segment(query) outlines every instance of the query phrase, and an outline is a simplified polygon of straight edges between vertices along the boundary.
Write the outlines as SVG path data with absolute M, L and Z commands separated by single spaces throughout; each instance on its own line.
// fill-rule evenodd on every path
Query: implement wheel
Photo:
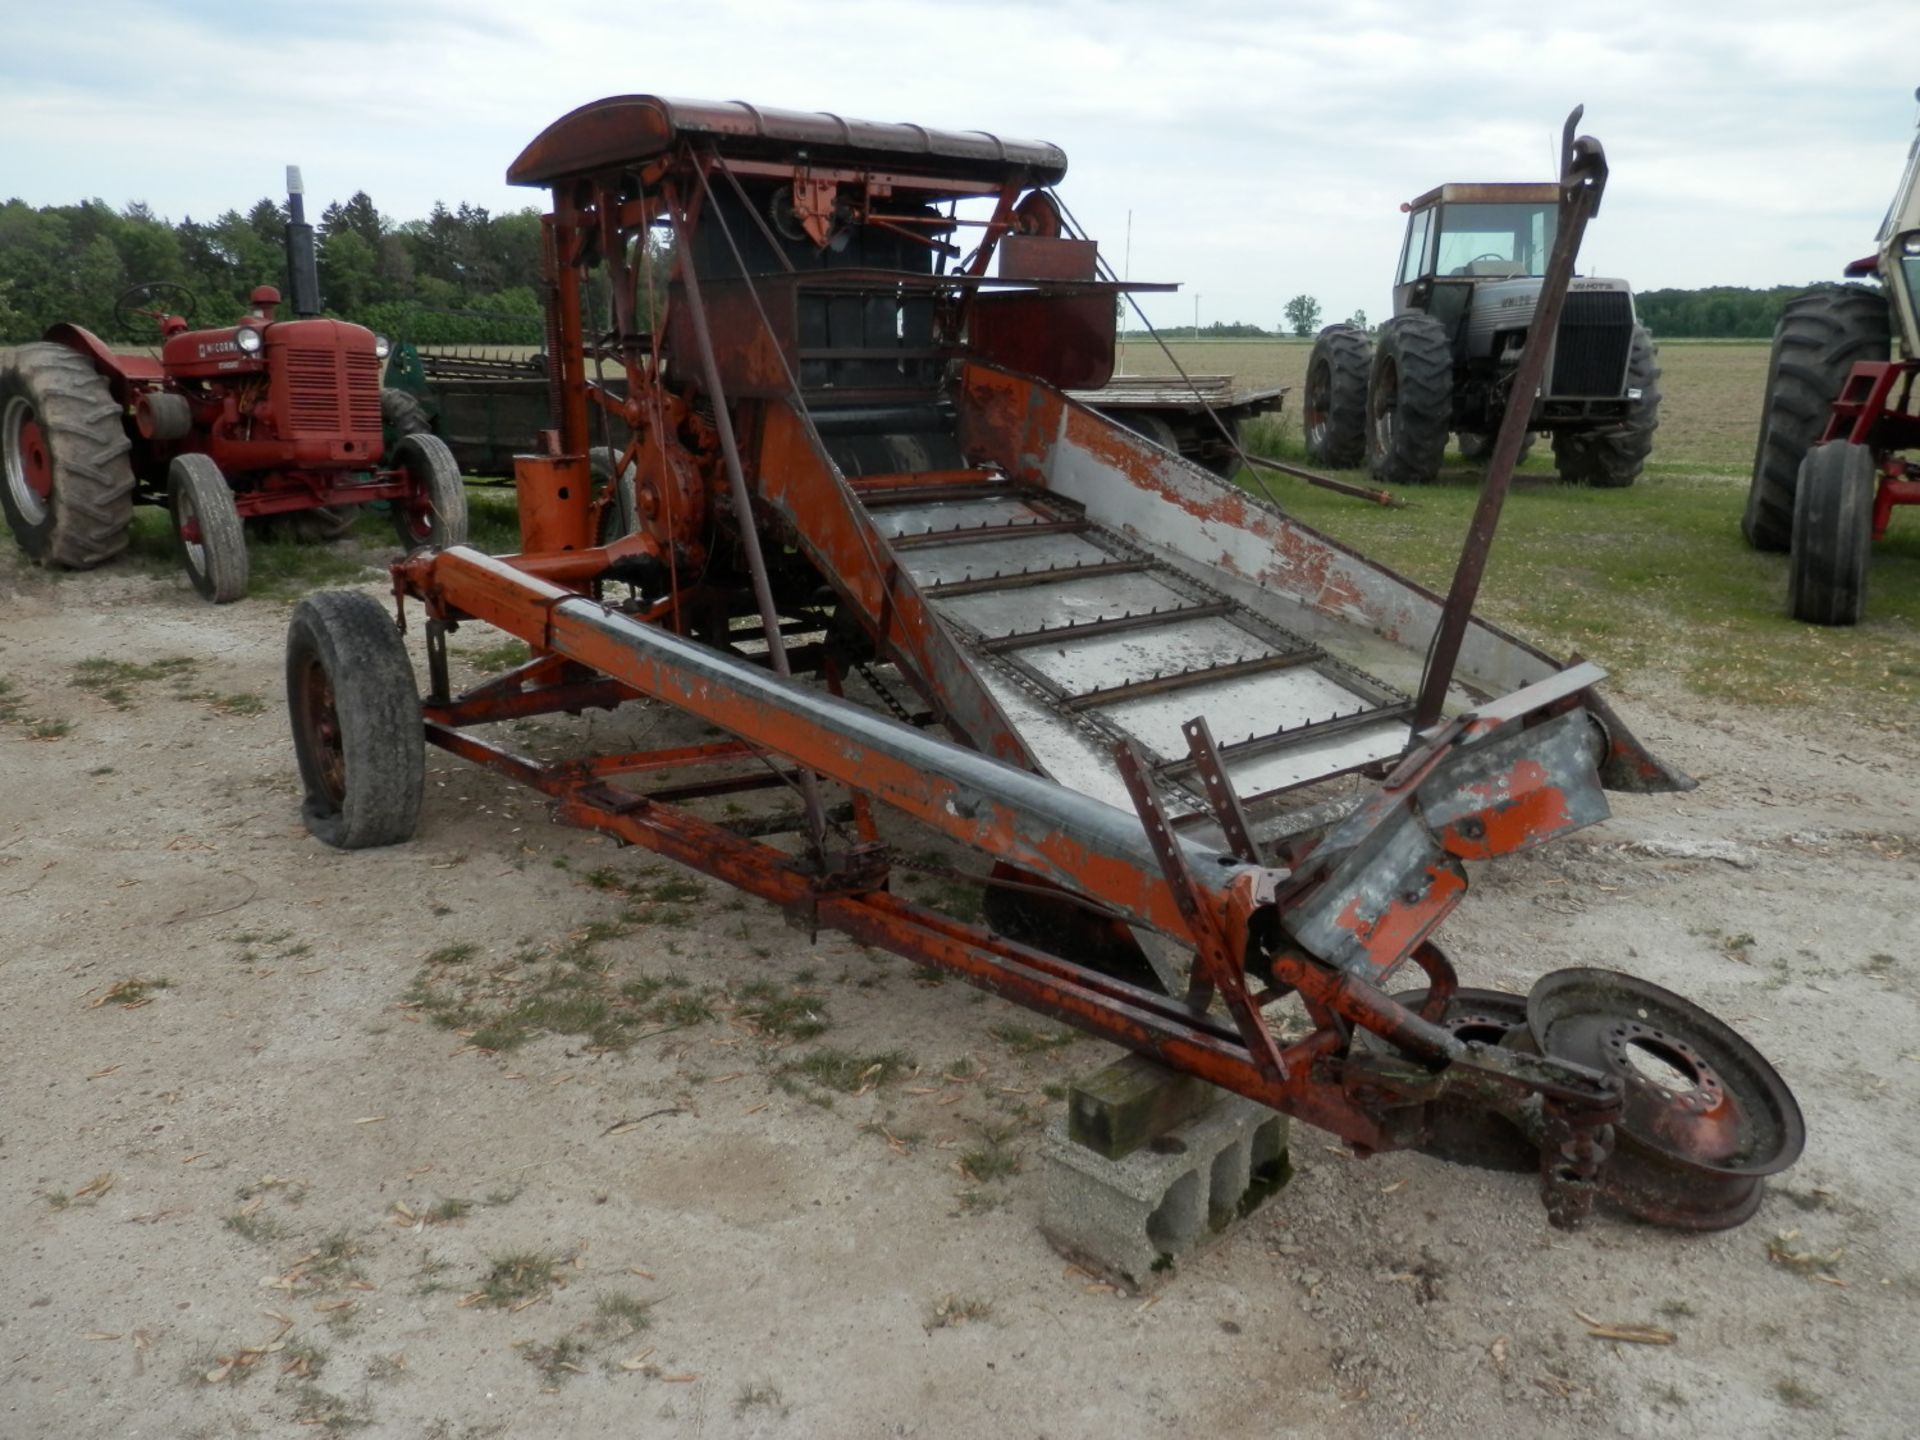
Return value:
M 34 343 L 0 357 L 0 506 L 16 539 L 29 558 L 65 568 L 90 568 L 118 556 L 126 548 L 133 503 L 134 477 L 129 461 L 130 439 L 106 379 L 78 352 L 56 343 Z
M 1598 488 L 1627 488 L 1637 480 L 1651 451 L 1658 424 L 1661 398 L 1656 348 L 1649 332 L 1640 326 L 1633 331 L 1626 375 L 1626 387 L 1637 394 L 1631 401 L 1625 422 L 1611 429 L 1557 434 L 1552 439 L 1556 466 L 1563 481 Z
M 1793 535 L 1796 487 L 1803 459 L 1824 430 L 1832 404 L 1856 361 L 1889 359 L 1891 348 L 1889 310 L 1882 291 L 1851 285 L 1823 287 L 1789 301 L 1775 330 L 1754 465 L 1741 529 L 1751 547 L 1768 552 L 1788 551 Z
M 304 791 L 302 818 L 312 835 L 338 849 L 356 849 L 402 842 L 416 830 L 424 782 L 424 743 L 419 696 L 414 671 L 392 616 L 374 598 L 357 592 L 331 591 L 308 596 L 296 607 L 288 630 L 287 694 L 294 745 Z
M 194 453 L 175 456 L 168 469 L 168 502 L 174 530 L 176 551 L 194 587 L 204 598 L 216 604 L 230 603 L 246 595 L 249 578 L 249 561 L 244 528 L 230 487 L 216 463 L 208 456 Z
M 1795 619 L 1828 627 L 1857 624 L 1864 614 L 1877 475 L 1871 448 L 1834 440 L 1811 448 L 1801 466 L 1795 493 L 1789 571 L 1789 611 Z
M 1432 484 L 1438 477 L 1451 420 L 1452 355 L 1445 327 L 1430 315 L 1412 313 L 1392 318 L 1381 325 L 1375 346 L 1367 396 L 1367 461 L 1374 477 L 1384 485 Z
M 1307 369 L 1302 415 L 1306 451 L 1312 462 L 1332 468 L 1356 468 L 1365 461 L 1367 440 L 1367 388 L 1372 359 L 1371 345 L 1365 333 L 1353 325 L 1339 324 L 1323 328 L 1314 342 Z
M 394 449 L 393 467 L 407 473 L 412 494 L 394 502 L 392 514 L 397 537 L 409 551 L 426 545 L 438 549 L 466 542 L 468 523 L 467 499 L 463 479 L 449 448 L 435 435 L 418 432 L 405 436 Z

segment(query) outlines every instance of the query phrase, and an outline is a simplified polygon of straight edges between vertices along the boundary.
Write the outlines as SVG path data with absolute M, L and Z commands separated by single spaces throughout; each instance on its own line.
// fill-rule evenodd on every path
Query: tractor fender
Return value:
M 118 354 L 89 330 L 76 324 L 61 322 L 47 328 L 43 336 L 44 341 L 62 345 L 86 356 L 98 373 L 108 380 L 116 400 L 128 404 L 130 388 L 135 385 L 160 383 L 166 378 L 161 363 L 149 356 Z

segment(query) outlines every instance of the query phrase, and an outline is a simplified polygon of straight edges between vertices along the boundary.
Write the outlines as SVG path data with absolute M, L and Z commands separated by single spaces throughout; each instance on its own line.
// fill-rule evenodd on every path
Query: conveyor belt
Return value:
M 1181 725 L 1196 715 L 1206 717 L 1234 787 L 1248 803 L 1395 756 L 1407 745 L 1409 704 L 1404 696 L 1087 519 L 1075 502 L 983 470 L 860 476 L 855 487 L 880 533 L 890 538 L 899 561 L 968 650 L 985 682 L 1043 766 L 1058 780 L 1121 806 L 1131 806 L 1111 760 L 1114 741 L 1130 736 L 1147 752 L 1177 808 L 1205 809 Z

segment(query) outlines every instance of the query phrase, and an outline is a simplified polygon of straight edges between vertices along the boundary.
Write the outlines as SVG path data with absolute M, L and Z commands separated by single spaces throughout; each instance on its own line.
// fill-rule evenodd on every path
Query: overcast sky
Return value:
M 1920 1 L 1620 0 L 1577 6 L 1402 0 L 1027 0 L 685 0 L 591 5 L 480 0 L 272 3 L 11 3 L 0 59 L 0 192 L 40 205 L 94 197 L 202 219 L 280 191 L 284 163 L 304 166 L 312 210 L 364 188 L 389 217 L 421 217 L 436 199 L 509 209 L 542 197 L 503 184 L 507 163 L 542 126 L 577 104 L 616 92 L 734 100 L 1056 141 L 1071 160 L 1061 194 L 1120 267 L 1132 215 L 1131 276 L 1184 282 L 1180 294 L 1145 302 L 1163 325 L 1222 320 L 1277 325 L 1288 296 L 1314 293 L 1330 318 L 1386 312 L 1405 199 L 1445 180 L 1549 179 L 1559 123 L 1575 102 L 1608 150 L 1613 178 L 1582 257 L 1582 271 L 1622 275 L 1639 287 L 1797 283 L 1832 277 L 1869 248 L 1914 130 L 1920 63 Z

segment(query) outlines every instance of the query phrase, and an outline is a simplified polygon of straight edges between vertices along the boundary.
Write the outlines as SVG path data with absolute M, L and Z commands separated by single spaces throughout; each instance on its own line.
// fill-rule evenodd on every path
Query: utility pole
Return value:
M 1196 293 L 1194 297 L 1193 337 L 1197 342 L 1198 336 L 1201 294 Z

